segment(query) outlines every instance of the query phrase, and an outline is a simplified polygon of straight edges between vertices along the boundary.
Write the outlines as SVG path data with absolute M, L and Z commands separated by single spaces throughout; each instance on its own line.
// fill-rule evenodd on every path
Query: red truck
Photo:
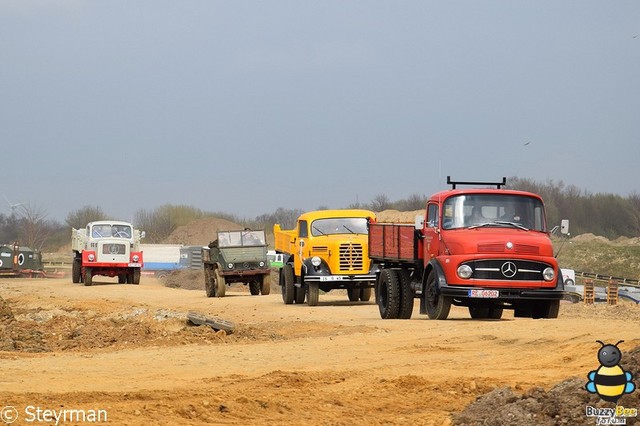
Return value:
M 542 198 L 534 193 L 504 189 L 506 178 L 499 182 L 454 182 L 449 175 L 447 182 L 453 188 L 433 194 L 427 202 L 426 217 L 418 216 L 415 224 L 385 223 L 369 223 L 369 258 L 381 266 L 375 287 L 376 300 L 382 319 L 407 319 L 411 317 L 415 298 L 420 298 L 420 313 L 428 315 L 430 319 L 446 320 L 452 305 L 468 307 L 471 318 L 501 319 L 504 309 L 513 309 L 515 317 L 558 318 L 560 300 L 564 298 L 564 287 L 557 260 L 554 256 Z M 485 189 L 458 189 L 457 185 L 474 185 Z M 568 234 L 568 221 L 563 219 L 561 230 L 562 234 Z

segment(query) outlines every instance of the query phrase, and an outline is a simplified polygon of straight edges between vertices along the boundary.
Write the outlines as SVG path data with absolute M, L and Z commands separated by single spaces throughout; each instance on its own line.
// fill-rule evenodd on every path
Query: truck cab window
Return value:
M 431 228 L 434 228 L 438 226 L 438 205 L 434 204 L 430 204 L 427 209 L 427 226 Z
M 302 220 L 304 221 L 299 221 L 299 228 L 298 235 L 300 238 L 304 238 L 308 237 L 308 234 L 307 221 Z

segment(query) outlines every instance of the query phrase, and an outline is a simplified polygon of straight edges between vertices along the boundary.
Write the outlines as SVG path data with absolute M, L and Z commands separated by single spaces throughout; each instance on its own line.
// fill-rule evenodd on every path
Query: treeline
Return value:
M 533 192 L 542 196 L 547 210 L 547 220 L 550 227 L 560 224 L 561 219 L 570 219 L 570 231 L 572 235 L 577 235 L 589 233 L 605 237 L 612 240 L 622 236 L 627 237 L 640 237 L 640 194 L 635 192 L 626 197 L 618 195 L 605 193 L 590 193 L 571 185 L 565 186 L 562 181 L 558 182 L 549 181 L 545 183 L 538 183 L 532 180 L 512 177 L 508 181 L 509 188 Z
M 533 192 L 541 195 L 545 202 L 549 227 L 560 224 L 561 219 L 569 219 L 571 234 L 593 233 L 612 240 L 622 236 L 629 237 L 640 237 L 640 194 L 634 193 L 626 197 L 612 194 L 592 194 L 573 186 L 566 186 L 561 182 L 540 183 L 527 179 L 512 177 L 507 180 L 508 188 Z M 63 224 L 47 219 L 45 211 L 37 206 L 21 205 L 9 215 L 0 214 L 0 243 L 6 244 L 18 241 L 23 245 L 44 251 L 54 251 L 70 243 L 70 228 L 83 228 L 88 222 L 113 218 L 97 206 L 85 206 L 68 214 Z M 293 229 L 297 218 L 303 210 L 279 208 L 272 213 L 263 214 L 251 219 L 222 212 L 208 212 L 191 206 L 167 204 L 152 210 L 141 209 L 134 214 L 134 225 L 146 233 L 145 243 L 161 243 L 178 227 L 206 217 L 223 218 L 246 228 L 272 230 L 273 224 L 278 223 L 285 229 Z M 406 199 L 392 201 L 385 194 L 379 194 L 369 203 L 355 203 L 344 207 L 368 209 L 377 212 L 387 210 L 412 211 L 425 209 L 428 195 L 413 194 Z M 320 205 L 317 209 L 327 209 Z

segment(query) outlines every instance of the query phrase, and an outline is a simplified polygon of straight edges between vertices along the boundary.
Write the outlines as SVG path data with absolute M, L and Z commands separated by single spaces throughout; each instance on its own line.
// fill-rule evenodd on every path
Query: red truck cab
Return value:
M 467 306 L 472 318 L 501 318 L 504 309 L 513 309 L 516 316 L 539 318 L 556 318 L 564 291 L 562 279 L 549 235 L 543 201 L 539 195 L 528 192 L 504 189 L 506 178 L 501 182 L 492 184 L 497 188 L 471 189 L 457 189 L 460 184 L 490 184 L 485 182 L 453 182 L 449 177 L 447 182 L 454 188 L 433 194 L 427 202 L 425 218 L 418 216 L 415 226 L 395 224 L 370 224 L 370 257 L 382 266 L 376 289 L 377 300 L 383 318 L 406 318 L 414 297 L 420 297 L 420 312 L 434 319 L 446 319 L 452 305 Z

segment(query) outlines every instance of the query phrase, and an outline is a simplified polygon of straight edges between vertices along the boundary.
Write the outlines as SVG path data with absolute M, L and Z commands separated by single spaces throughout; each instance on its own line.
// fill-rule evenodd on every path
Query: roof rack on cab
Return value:
M 502 177 L 502 182 L 496 182 L 462 181 L 453 181 L 450 176 L 447 176 L 447 184 L 448 184 L 452 185 L 452 189 L 456 189 L 456 185 L 472 185 L 476 186 L 483 185 L 492 185 L 490 186 L 496 185 L 497 189 L 501 189 L 501 186 L 506 185 L 506 177 Z

